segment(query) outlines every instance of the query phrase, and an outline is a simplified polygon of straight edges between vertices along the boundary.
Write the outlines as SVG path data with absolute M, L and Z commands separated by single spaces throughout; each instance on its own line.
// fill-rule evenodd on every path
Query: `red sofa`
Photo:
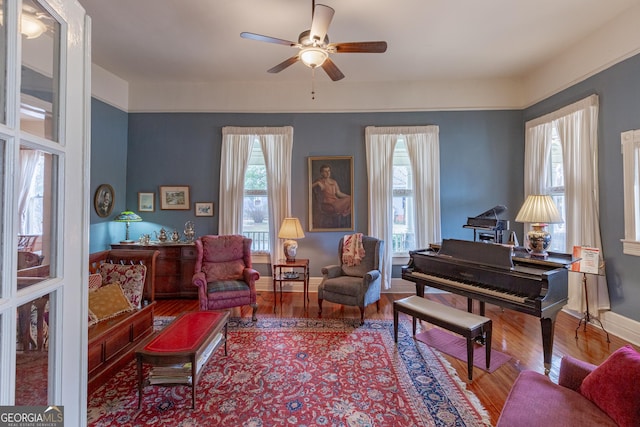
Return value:
M 534 371 L 523 371 L 516 380 L 507 398 L 496 427 L 525 427 L 556 426 L 560 427 L 635 426 L 640 418 L 640 380 L 640 355 L 630 346 L 625 346 L 616 351 L 604 362 L 598 366 L 567 356 L 562 358 L 557 385 L 546 376 Z

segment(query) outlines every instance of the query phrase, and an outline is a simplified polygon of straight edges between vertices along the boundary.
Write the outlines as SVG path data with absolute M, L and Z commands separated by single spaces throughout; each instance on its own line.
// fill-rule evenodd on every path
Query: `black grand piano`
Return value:
M 565 304 L 568 298 L 568 268 L 574 260 L 571 254 L 550 253 L 547 259 L 531 258 L 524 248 L 514 248 L 505 245 L 452 239 L 444 239 L 441 245 L 432 245 L 427 249 L 410 252 L 410 263 L 402 269 L 402 278 L 416 283 L 416 295 L 424 297 L 424 290 L 427 286 L 437 288 L 467 297 L 469 312 L 473 307 L 473 300 L 480 300 L 480 314 L 484 315 L 485 302 L 538 317 L 541 322 L 542 338 L 544 357 L 545 373 L 549 372 L 552 359 L 554 324 L 557 314 Z
M 474 241 L 479 240 L 484 242 L 501 243 L 505 243 L 504 238 L 504 232 L 509 229 L 509 221 L 504 218 L 507 208 L 503 205 L 498 205 L 474 217 L 468 217 L 467 222 L 462 228 L 474 229 Z

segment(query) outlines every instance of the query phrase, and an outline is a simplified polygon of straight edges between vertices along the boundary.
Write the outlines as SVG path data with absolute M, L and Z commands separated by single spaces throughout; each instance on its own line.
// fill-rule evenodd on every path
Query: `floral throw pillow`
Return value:
M 93 274 L 89 274 L 89 289 L 90 291 L 95 290 L 102 286 L 102 278 L 101 274 L 97 273 Z
M 144 284 L 146 273 L 146 266 L 140 264 L 130 265 L 126 265 L 106 263 L 100 266 L 100 273 L 102 276 L 102 282 L 106 284 L 119 283 L 125 296 L 126 296 L 134 307 L 140 308 L 144 288 Z

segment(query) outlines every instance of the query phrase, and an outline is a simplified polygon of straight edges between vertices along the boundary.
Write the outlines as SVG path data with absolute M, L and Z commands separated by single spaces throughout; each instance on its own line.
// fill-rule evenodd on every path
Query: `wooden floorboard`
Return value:
M 544 370 L 540 323 L 539 318 L 487 304 L 485 315 L 493 320 L 492 348 L 510 355 L 512 359 L 492 374 L 474 368 L 473 381 L 467 388 L 475 393 L 489 414 L 492 424 L 496 423 L 513 382 L 522 370 L 533 370 L 543 374 Z M 562 356 L 569 355 L 594 364 L 600 364 L 612 352 L 628 343 L 617 337 L 610 334 L 611 342 L 607 343 L 605 333 L 590 324 L 585 332 L 584 327 L 579 328 L 577 340 L 575 336 L 578 319 L 562 311 L 556 320 L 552 367 L 549 377 L 557 383 L 559 364 Z M 272 317 L 293 318 L 318 318 L 317 293 L 311 293 L 309 306 L 304 307 L 302 293 L 284 292 L 280 303 L 280 295 L 276 296 L 275 313 L 273 292 L 263 291 L 258 294 L 258 318 Z M 198 300 L 159 300 L 154 313 L 159 316 L 174 316 L 182 312 L 198 310 Z M 374 303 L 365 309 L 365 319 L 393 319 L 393 301 L 409 295 L 385 293 L 381 296 L 379 313 Z M 359 308 L 344 306 L 324 301 L 322 318 L 359 318 Z M 465 310 L 467 306 L 466 299 L 459 296 L 443 293 L 428 294 L 427 298 Z M 467 367 L 466 362 L 444 355 L 462 379 L 467 379 Z M 231 317 L 251 317 L 251 307 L 232 308 Z M 432 326 L 424 324 L 419 327 L 427 329 Z

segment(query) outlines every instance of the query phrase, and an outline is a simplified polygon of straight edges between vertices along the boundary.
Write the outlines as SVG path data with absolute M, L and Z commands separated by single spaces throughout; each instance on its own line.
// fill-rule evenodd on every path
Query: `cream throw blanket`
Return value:
M 356 233 L 352 235 L 344 235 L 342 258 L 342 263 L 348 266 L 354 266 L 359 265 L 361 261 L 365 255 L 365 252 L 362 241 L 363 233 Z

